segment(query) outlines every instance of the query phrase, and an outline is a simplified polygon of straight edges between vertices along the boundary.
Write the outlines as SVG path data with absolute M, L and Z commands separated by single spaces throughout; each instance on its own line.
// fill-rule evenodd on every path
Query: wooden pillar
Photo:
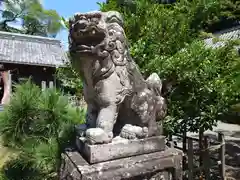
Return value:
M 184 126 L 183 139 L 183 144 L 182 142 L 183 146 L 183 150 L 184 154 L 186 154 L 187 150 L 187 127 L 186 122 L 184 122 Z M 184 155 L 182 161 L 184 171 L 187 167 L 186 166 L 187 159 L 185 155 Z
M 205 175 L 205 179 L 208 180 L 212 179 L 210 177 L 210 169 L 211 163 L 210 165 L 211 160 L 210 162 L 210 157 L 208 147 L 209 149 L 209 144 L 208 137 L 206 136 L 204 136 L 204 151 L 203 162 L 203 166 Z
M 51 81 L 49 83 L 49 88 L 54 88 L 54 83 L 55 82 Z
M 218 141 L 220 142 L 221 146 L 219 150 L 219 160 L 222 162 L 219 164 L 220 178 L 222 180 L 226 180 L 225 173 L 225 141 L 224 134 L 222 133 L 218 133 Z
M 199 166 L 201 167 L 203 164 L 203 154 L 202 149 L 203 151 L 203 146 L 204 132 L 203 128 L 200 128 L 199 131 L 199 148 L 200 152 L 199 157 Z
M 10 100 L 12 85 L 11 75 L 10 71 L 5 71 L 1 73 L 4 86 L 3 92 L 4 90 L 3 96 L 1 100 L 1 104 L 8 104 Z
M 194 164 L 193 160 L 194 156 L 193 147 L 193 141 L 190 137 L 188 140 L 188 144 L 187 142 L 188 146 L 187 152 L 188 158 L 188 178 L 189 180 L 193 180 L 194 178 L 194 174 L 193 172 L 194 168 Z
M 42 81 L 41 84 L 42 91 L 43 90 L 47 89 L 46 88 L 46 81 Z
M 8 72 L 8 78 L 9 90 L 11 96 L 12 93 L 12 75 L 10 69 Z

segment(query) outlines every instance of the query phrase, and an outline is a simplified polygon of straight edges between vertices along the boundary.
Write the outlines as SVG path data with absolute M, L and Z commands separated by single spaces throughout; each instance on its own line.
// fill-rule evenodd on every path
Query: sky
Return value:
M 68 18 L 72 16 L 77 12 L 85 13 L 84 12 L 99 10 L 99 5 L 98 7 L 97 2 L 105 2 L 105 0 L 42 0 L 43 5 L 45 9 L 52 9 L 56 10 L 59 14 L 59 15 L 65 17 L 63 18 Z M 57 36 L 56 38 L 60 40 L 61 40 L 64 49 L 67 49 L 68 47 L 68 31 L 66 30 L 62 30 Z

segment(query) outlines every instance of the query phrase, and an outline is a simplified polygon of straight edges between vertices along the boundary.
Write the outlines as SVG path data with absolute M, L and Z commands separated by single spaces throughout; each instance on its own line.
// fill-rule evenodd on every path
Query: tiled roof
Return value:
M 67 57 L 61 45 L 60 41 L 55 39 L 37 36 L 33 36 L 14 33 L 2 32 L 0 30 L 0 62 L 10 63 L 25 64 L 32 65 L 47 66 L 51 66 L 55 67 L 62 66 L 67 59 Z
M 219 39 L 220 40 L 216 42 L 215 43 L 214 38 L 209 38 L 204 40 L 204 41 L 208 47 L 216 48 L 224 46 L 225 44 L 224 40 L 235 40 L 240 39 L 240 26 L 236 27 L 235 28 L 223 31 L 213 34 L 215 37 Z M 236 46 L 236 49 L 239 49 L 240 47 L 240 46 Z

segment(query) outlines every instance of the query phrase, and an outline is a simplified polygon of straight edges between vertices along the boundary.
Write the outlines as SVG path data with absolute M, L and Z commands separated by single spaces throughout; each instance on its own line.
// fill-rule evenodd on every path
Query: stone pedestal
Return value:
M 60 173 L 60 180 L 124 180 L 182 180 L 182 152 L 178 150 L 171 148 L 166 148 L 165 150 L 151 153 L 134 156 L 118 159 L 92 164 L 86 161 L 83 157 L 79 152 L 75 150 L 71 150 L 67 151 L 62 155 L 63 161 Z
M 119 137 L 115 138 L 112 142 L 107 144 L 91 145 L 85 143 L 85 139 L 80 137 L 77 137 L 76 142 L 77 147 L 82 156 L 91 164 L 96 163 L 123 158 L 128 157 L 156 152 L 161 151 L 165 149 L 165 137 L 163 136 L 154 136 L 156 137 L 151 137 L 143 139 L 135 139 L 131 140 L 125 139 Z

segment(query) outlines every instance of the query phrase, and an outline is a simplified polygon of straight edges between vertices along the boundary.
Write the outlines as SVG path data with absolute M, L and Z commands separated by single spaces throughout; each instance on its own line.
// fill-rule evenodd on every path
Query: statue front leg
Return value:
M 117 117 L 118 113 L 118 106 L 116 102 L 117 100 L 117 94 L 119 87 L 121 87 L 117 80 L 118 80 L 115 74 L 113 74 L 107 79 L 102 80 L 97 83 L 95 88 L 96 90 L 96 99 L 98 109 L 98 113 L 96 121 L 96 128 L 92 128 L 87 130 L 86 135 L 89 141 L 89 143 L 94 144 L 108 143 L 112 141 L 113 135 L 113 128 L 116 122 Z
M 109 139 L 106 141 L 111 141 L 113 137 L 113 129 L 115 122 L 116 124 L 117 114 L 117 106 L 116 104 L 112 104 L 106 107 L 102 107 L 99 112 L 98 117 L 96 121 L 96 127 L 99 128 L 103 129 L 103 130 L 107 135 Z
M 117 118 L 117 107 L 115 104 L 111 104 L 111 105 L 104 107 L 101 108 L 98 114 L 98 116 L 96 120 L 96 124 L 95 128 L 93 128 L 87 129 L 86 133 L 86 137 L 89 144 L 102 144 L 111 142 L 113 138 L 113 128 Z
M 87 128 L 96 128 L 97 113 L 98 113 L 97 109 L 96 108 L 93 104 L 88 104 L 86 118 L 86 122 Z

